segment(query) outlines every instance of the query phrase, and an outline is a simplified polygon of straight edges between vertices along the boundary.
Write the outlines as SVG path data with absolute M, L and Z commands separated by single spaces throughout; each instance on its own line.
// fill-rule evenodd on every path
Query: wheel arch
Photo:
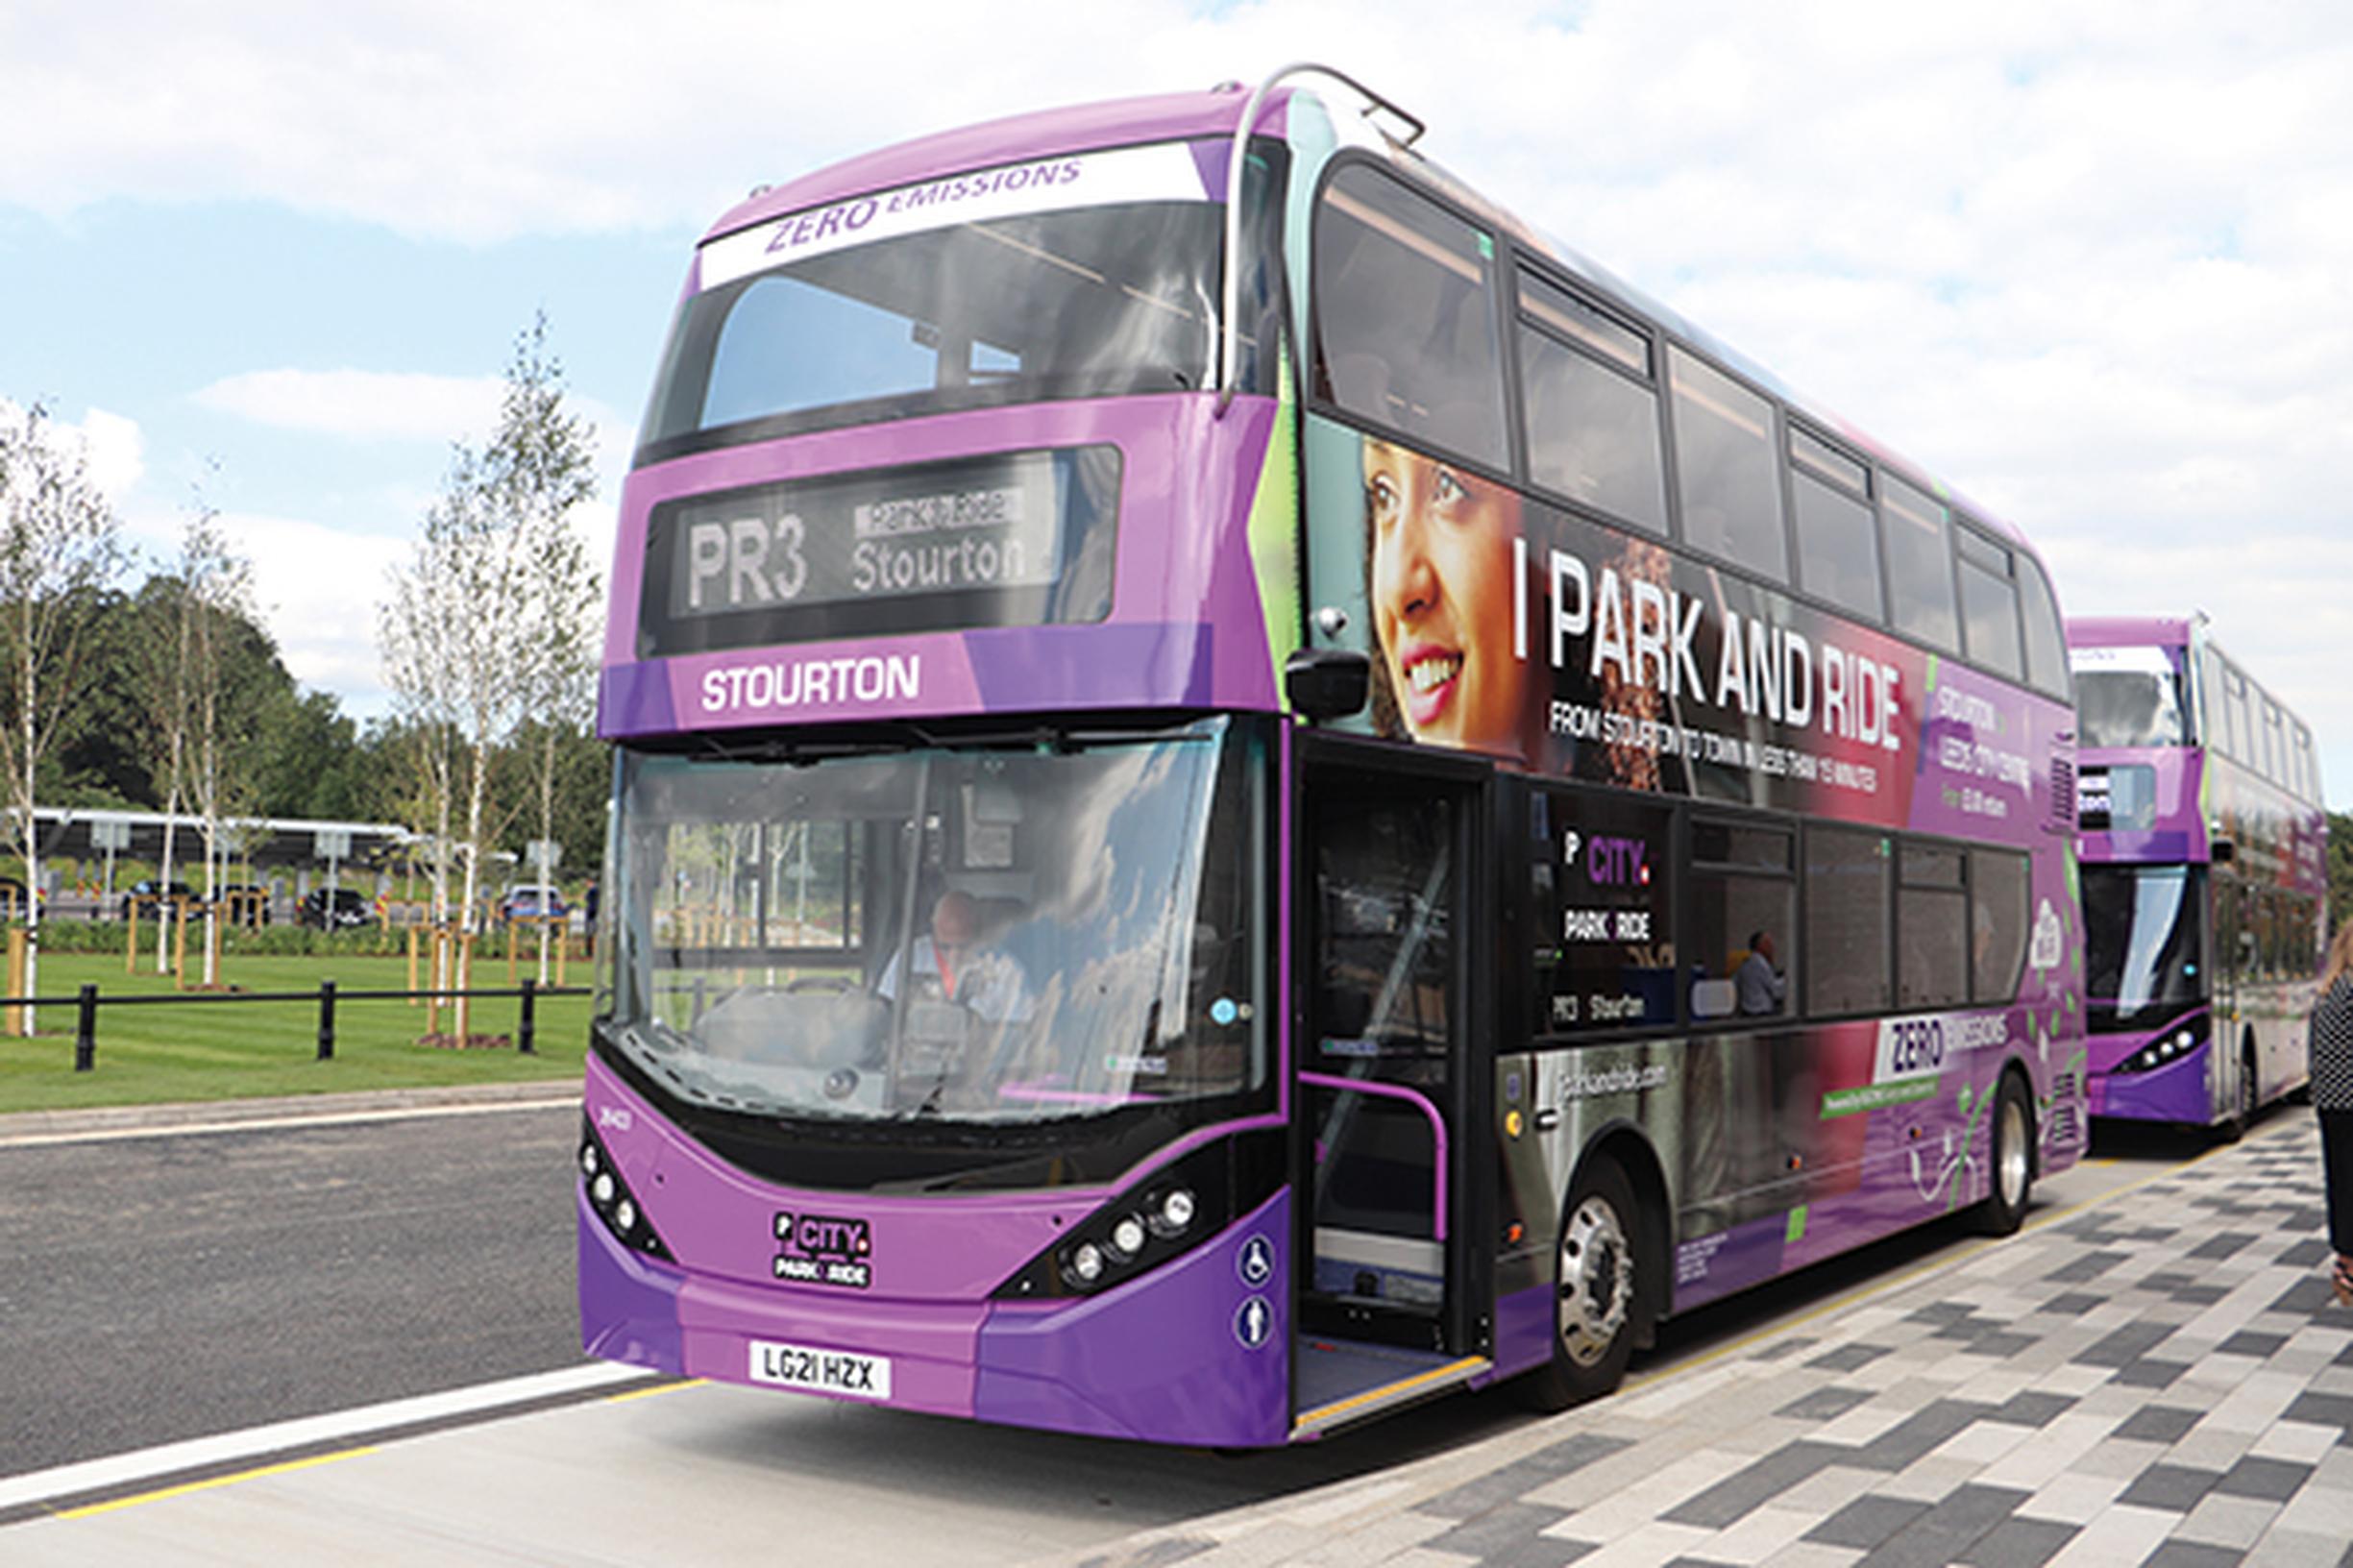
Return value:
M 2041 1145 L 2041 1120 L 2033 1074 L 2022 1056 L 2013 1053 L 2006 1056 L 1994 1083 L 1994 1091 L 1998 1096 L 2004 1081 L 2016 1079 L 2021 1089 L 2028 1120 L 2026 1142 L 2030 1178 L 2039 1181 L 2044 1175 Z M 1988 1123 L 1988 1149 L 1990 1158 L 1993 1128 Z
M 1631 1186 L 1641 1220 L 1637 1237 L 1641 1252 L 1637 1259 L 1636 1285 L 1643 1311 L 1642 1331 L 1635 1341 L 1640 1348 L 1650 1348 L 1655 1325 L 1672 1314 L 1671 1263 L 1674 1250 L 1675 1215 L 1672 1193 L 1663 1164 L 1649 1137 L 1633 1122 L 1621 1116 L 1605 1124 L 1586 1141 L 1562 1189 L 1560 1210 L 1565 1218 L 1569 1198 L 1597 1159 L 1613 1160 Z

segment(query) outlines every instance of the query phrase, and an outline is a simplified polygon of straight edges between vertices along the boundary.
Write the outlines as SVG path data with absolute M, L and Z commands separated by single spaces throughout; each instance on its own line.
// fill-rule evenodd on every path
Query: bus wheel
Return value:
M 2255 1062 L 2251 1049 L 2243 1049 L 2239 1065 L 2238 1083 L 2232 1110 L 2218 1129 L 2221 1141 L 2233 1144 L 2240 1140 L 2251 1123 L 2258 1108 Z
M 1551 1360 L 1521 1380 L 1522 1394 L 1532 1407 L 1549 1411 L 1563 1409 L 1613 1391 L 1622 1381 L 1634 1345 L 1646 1328 L 1645 1292 L 1637 1273 L 1640 1217 L 1631 1184 L 1614 1159 L 1598 1155 L 1580 1176 L 1566 1203 L 1556 1257 L 1554 1331 Z
M 2034 1171 L 2032 1115 L 2024 1087 L 2017 1072 L 2005 1072 L 2001 1078 L 1991 1121 L 1990 1191 L 1976 1208 L 1976 1228 L 1986 1235 L 2007 1236 L 2019 1231 L 2029 1204 Z

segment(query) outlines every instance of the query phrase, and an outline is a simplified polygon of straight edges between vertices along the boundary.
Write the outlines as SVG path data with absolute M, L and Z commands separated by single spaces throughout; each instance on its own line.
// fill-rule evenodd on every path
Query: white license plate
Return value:
M 891 1392 L 891 1363 L 888 1358 L 755 1339 L 748 1346 L 750 1379 L 760 1384 L 865 1399 L 887 1400 Z

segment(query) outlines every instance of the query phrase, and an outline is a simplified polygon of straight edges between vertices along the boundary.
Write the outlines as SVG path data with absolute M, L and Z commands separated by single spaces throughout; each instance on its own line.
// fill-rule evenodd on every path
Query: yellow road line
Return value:
M 603 1403 L 623 1403 L 653 1397 L 686 1388 L 704 1386 L 709 1380 L 698 1378 L 657 1384 L 652 1386 L 633 1389 L 606 1396 Z
M 52 1516 L 61 1520 L 83 1519 L 144 1504 L 219 1488 L 245 1482 L 318 1467 L 326 1464 L 377 1453 L 375 1446 L 363 1446 L 239 1472 L 60 1511 Z

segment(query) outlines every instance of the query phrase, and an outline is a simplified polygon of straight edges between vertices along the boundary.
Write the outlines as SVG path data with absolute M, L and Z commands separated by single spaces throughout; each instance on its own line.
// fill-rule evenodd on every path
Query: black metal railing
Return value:
M 101 1007 L 316 1002 L 317 1010 L 316 1060 L 331 1061 L 334 1055 L 336 1009 L 340 1001 L 451 1001 L 469 999 L 520 998 L 515 1048 L 520 1055 L 535 1054 L 535 1004 L 540 997 L 590 994 L 588 987 L 540 985 L 534 977 L 525 977 L 517 987 L 413 990 L 371 989 L 340 991 L 333 979 L 323 979 L 314 991 L 103 994 L 95 982 L 82 985 L 77 997 L 0 997 L 0 1009 L 74 1007 L 77 1013 L 74 1071 L 94 1071 L 98 1015 Z

